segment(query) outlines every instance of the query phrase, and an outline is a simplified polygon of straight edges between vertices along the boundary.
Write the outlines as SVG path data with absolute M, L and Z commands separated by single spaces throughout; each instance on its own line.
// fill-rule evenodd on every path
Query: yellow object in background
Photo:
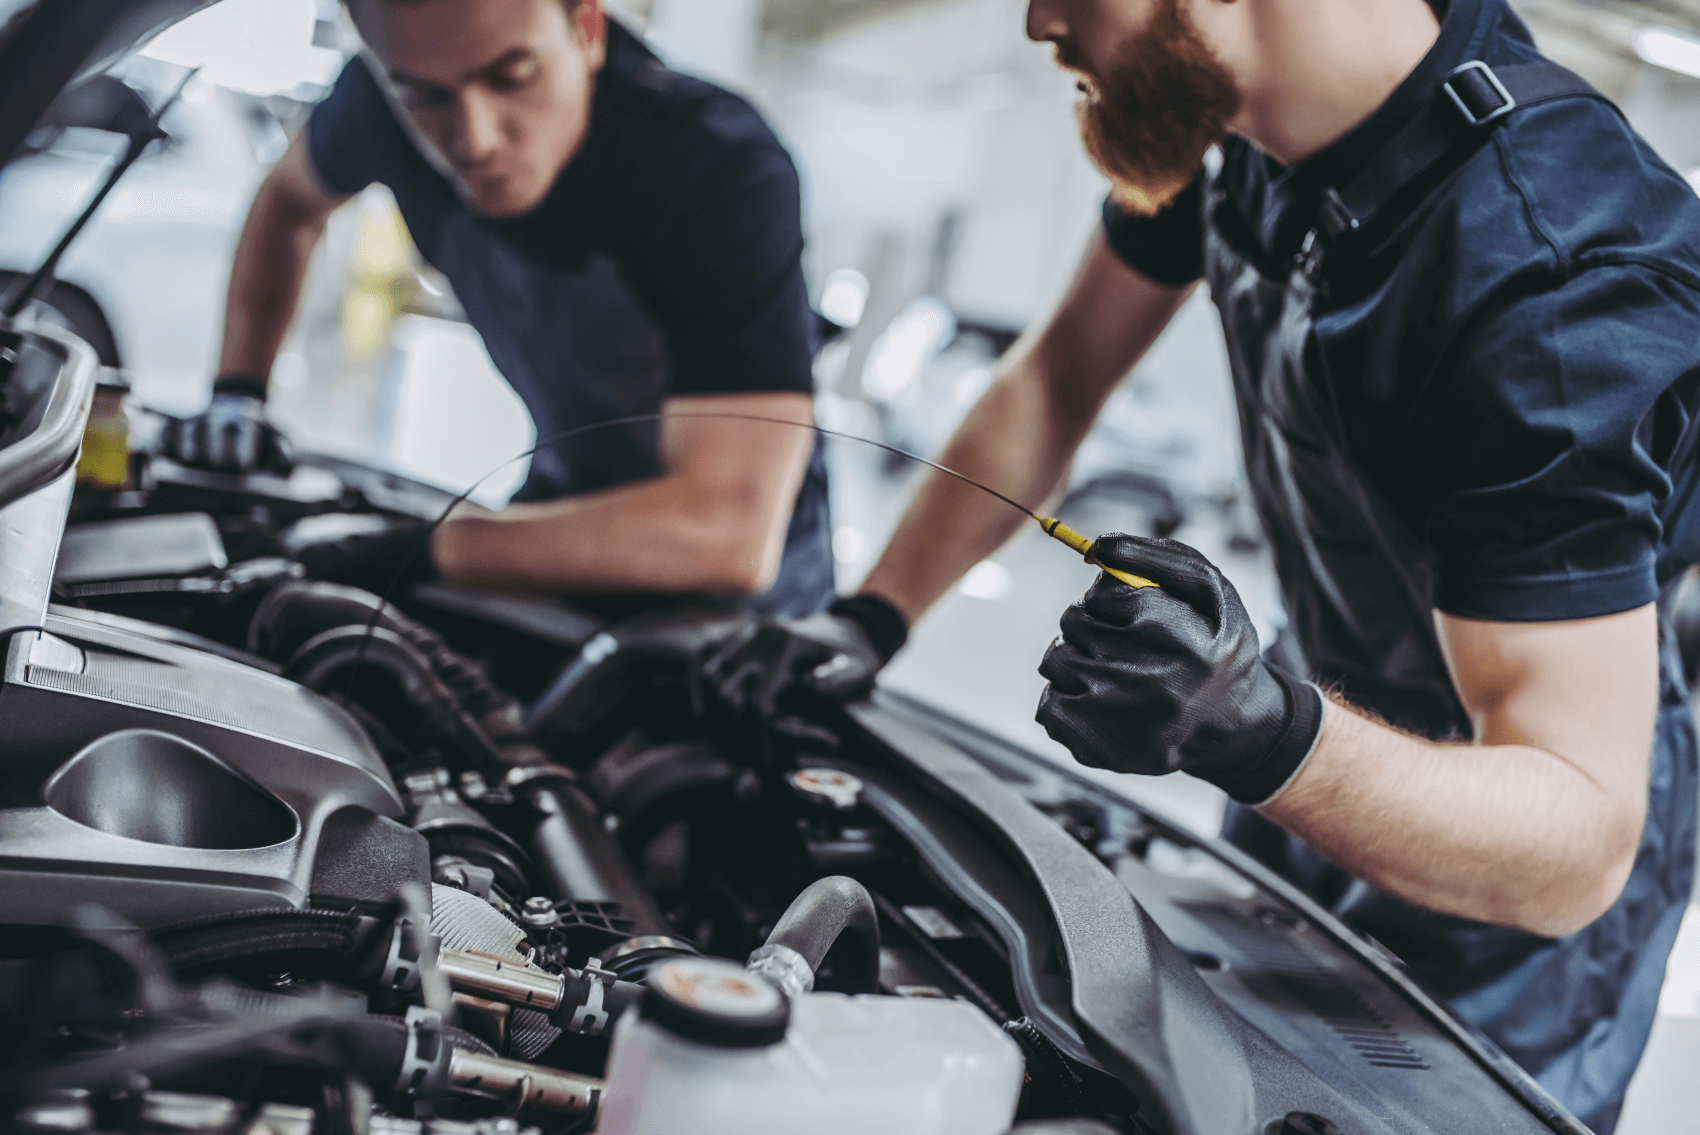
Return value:
M 1034 516 L 1046 533 L 1084 556 L 1088 561 L 1097 565 L 1107 574 L 1135 589 L 1158 586 L 1154 581 L 1098 563 L 1092 557 L 1093 541 L 1069 528 L 1057 518 Z
M 411 238 L 393 199 L 385 195 L 363 195 L 355 205 L 358 211 L 350 276 L 342 307 L 342 331 L 344 350 L 351 360 L 368 360 L 386 344 L 396 314 L 412 303 L 418 284 L 411 251 Z
M 85 432 L 76 471 L 77 483 L 112 490 L 123 489 L 128 483 L 130 471 L 128 425 L 125 387 L 105 384 L 97 387 Z

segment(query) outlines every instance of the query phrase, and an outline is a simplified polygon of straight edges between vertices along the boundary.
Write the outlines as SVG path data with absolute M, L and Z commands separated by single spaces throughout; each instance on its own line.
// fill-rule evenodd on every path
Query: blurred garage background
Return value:
M 988 382 L 994 358 L 1060 291 L 1096 219 L 1104 185 L 1082 155 L 1072 121 L 1073 85 L 1022 32 L 1022 0 L 621 0 L 610 5 L 673 65 L 747 94 L 790 147 L 802 174 L 811 294 L 818 309 L 845 332 L 822 350 L 816 368 L 821 423 L 932 457 Z M 136 400 L 169 412 L 193 412 L 209 395 L 231 248 L 255 186 L 359 43 L 334 0 L 228 0 L 159 36 L 126 76 L 139 86 L 173 86 L 184 65 L 202 67 L 164 122 L 173 140 L 144 159 L 97 214 L 37 317 L 71 324 L 128 376 Z M 337 214 L 318 252 L 300 317 L 273 375 L 273 415 L 299 446 L 373 461 L 498 504 L 520 484 L 533 431 L 524 409 L 495 372 L 443 280 L 418 261 L 387 191 L 371 189 Z M 1198 294 L 1111 403 L 1068 477 L 1068 516 L 1082 530 L 1162 531 L 1201 548 L 1233 577 L 1266 640 L 1283 626 L 1277 589 L 1237 469 L 1237 429 L 1214 309 Z M 921 624 L 883 684 L 930 701 L 984 729 L 1068 761 L 1030 719 L 1043 684 L 1034 669 L 1063 609 L 1092 579 L 1092 571 L 1049 542 L 1023 535 L 974 570 Z M 1520 0 L 1543 49 L 1606 92 L 1671 164 L 1700 186 L 1700 0 Z M 110 136 L 70 129 L 34 139 L 35 150 L 0 174 L 0 272 L 31 268 L 112 159 Z M 1700 1088 L 1700 918 L 1692 907 L 1671 964 L 1657 1028 L 1619 1130 L 1630 1135 L 1692 1130 Z M 871 565 L 904 504 L 916 469 L 871 447 L 832 443 L 834 540 L 841 589 L 852 588 Z M 1205 832 L 1220 825 L 1221 794 L 1185 777 L 1116 786 Z

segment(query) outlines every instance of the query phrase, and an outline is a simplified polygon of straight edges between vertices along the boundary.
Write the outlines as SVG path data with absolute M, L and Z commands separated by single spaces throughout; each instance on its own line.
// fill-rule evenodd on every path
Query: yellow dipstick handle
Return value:
M 1151 580 L 1101 564 L 1092 558 L 1093 541 L 1069 528 L 1056 518 L 1044 517 L 1034 517 L 1046 533 L 1079 553 L 1106 573 L 1135 589 L 1159 586 Z

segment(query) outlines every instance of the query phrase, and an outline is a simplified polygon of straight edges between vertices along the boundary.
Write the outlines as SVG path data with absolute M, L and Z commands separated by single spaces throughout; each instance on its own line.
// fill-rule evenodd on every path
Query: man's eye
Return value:
M 420 109 L 433 109 L 448 105 L 452 100 L 452 93 L 439 88 L 421 88 L 403 84 L 397 89 L 401 100 L 407 106 Z
M 534 59 L 526 59 L 508 63 L 497 69 L 488 78 L 489 85 L 496 90 L 511 90 L 524 85 L 536 77 L 539 71 L 539 63 Z

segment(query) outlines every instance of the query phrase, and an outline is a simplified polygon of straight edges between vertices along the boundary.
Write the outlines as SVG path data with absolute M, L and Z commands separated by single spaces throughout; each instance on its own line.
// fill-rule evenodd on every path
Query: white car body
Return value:
M 282 129 L 256 104 L 225 88 L 193 80 L 162 120 L 171 140 L 155 144 L 124 176 L 68 252 L 57 275 L 62 283 L 86 293 L 109 326 L 120 363 L 140 401 L 168 412 L 192 412 L 205 403 L 214 371 L 230 262 L 235 242 L 258 182 L 284 145 Z M 29 272 L 40 263 L 99 187 L 124 144 L 122 137 L 72 128 L 42 151 L 15 160 L 0 175 L 0 271 Z

